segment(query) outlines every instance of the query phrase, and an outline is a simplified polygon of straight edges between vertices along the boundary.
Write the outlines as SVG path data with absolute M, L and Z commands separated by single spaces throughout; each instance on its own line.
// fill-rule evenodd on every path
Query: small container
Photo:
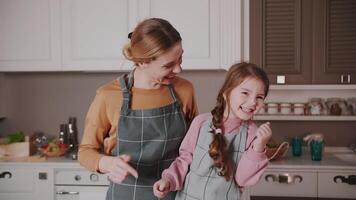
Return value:
M 267 113 L 270 114 L 278 114 L 278 104 L 276 103 L 268 103 L 267 106 Z
M 320 98 L 311 98 L 310 100 L 309 107 L 309 111 L 311 115 L 321 115 L 323 112 L 323 106 L 322 99 Z
M 322 156 L 324 147 L 324 141 L 322 140 L 312 140 L 310 143 L 311 159 L 311 160 L 315 161 L 319 161 L 322 160 Z
M 281 114 L 291 114 L 291 109 L 292 111 L 291 107 L 291 104 L 289 103 L 281 103 L 280 106 L 280 110 Z
M 265 114 L 266 110 L 266 106 L 264 103 L 263 105 L 260 109 L 257 114 Z
M 297 137 L 293 137 L 291 141 L 292 151 L 293 156 L 298 157 L 302 155 L 302 150 L 303 138 Z
M 293 113 L 296 115 L 303 115 L 304 113 L 305 105 L 302 103 L 295 103 L 293 106 Z

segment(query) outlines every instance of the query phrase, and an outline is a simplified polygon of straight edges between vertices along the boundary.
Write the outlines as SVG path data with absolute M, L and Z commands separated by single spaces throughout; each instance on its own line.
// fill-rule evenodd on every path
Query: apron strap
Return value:
M 117 78 L 118 82 L 119 81 L 121 88 L 123 97 L 122 108 L 122 112 L 125 112 L 129 109 L 131 100 L 132 93 L 131 95 L 131 90 L 130 86 L 132 86 L 132 80 L 129 79 L 132 79 L 129 74 L 125 74 Z M 126 83 L 126 76 L 128 79 L 128 83 Z
M 130 107 L 131 100 L 132 94 L 131 89 L 133 85 L 134 81 L 133 75 L 134 71 L 133 69 L 129 74 L 125 74 L 117 78 L 118 82 L 119 81 L 123 95 L 123 107 L 125 110 L 125 111 L 129 109 Z M 172 98 L 174 103 L 178 101 L 177 100 L 176 94 L 172 85 L 173 84 L 169 84 L 168 87 Z M 126 79 L 128 80 L 126 84 Z
M 173 84 L 169 84 L 168 86 L 169 90 L 174 102 L 177 102 L 176 94 L 172 85 Z

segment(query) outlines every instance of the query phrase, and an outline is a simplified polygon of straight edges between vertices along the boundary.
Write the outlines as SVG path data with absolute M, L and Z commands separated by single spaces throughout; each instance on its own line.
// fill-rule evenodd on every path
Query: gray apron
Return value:
M 125 154 L 132 156 L 129 164 L 137 171 L 139 175 L 137 179 L 132 176 L 128 176 L 123 182 L 118 184 L 111 182 L 106 197 L 107 200 L 150 200 L 157 199 L 153 194 L 153 184 L 161 178 L 162 171 L 170 166 L 179 153 L 179 147 L 185 135 L 187 129 L 184 116 L 180 104 L 177 99 L 172 85 L 167 85 L 173 100 L 172 104 L 158 108 L 139 110 L 132 110 L 130 107 L 132 96 L 131 89 L 133 85 L 133 74 L 132 71 L 129 75 L 125 75 L 119 78 L 120 83 L 123 94 L 123 100 L 120 117 L 118 134 L 116 147 L 113 152 L 114 156 Z M 172 192 L 164 199 L 169 200 L 173 200 L 176 192 Z M 128 80 L 127 84 L 125 76 Z
M 228 146 L 230 159 L 233 163 L 233 177 L 230 181 L 226 181 L 225 177 L 218 175 L 219 171 L 213 164 L 213 160 L 209 155 L 208 151 L 214 135 L 209 132 L 212 116 L 205 122 L 204 122 L 200 130 L 199 137 L 193 155 L 193 160 L 190 166 L 190 170 L 186 177 L 183 189 L 177 192 L 176 200 L 236 200 L 241 199 L 240 190 L 234 179 L 236 172 L 237 165 L 241 157 L 245 150 L 247 135 L 247 129 L 248 125 L 245 123 L 241 124 L 238 130 L 235 130 L 230 133 L 224 135 Z

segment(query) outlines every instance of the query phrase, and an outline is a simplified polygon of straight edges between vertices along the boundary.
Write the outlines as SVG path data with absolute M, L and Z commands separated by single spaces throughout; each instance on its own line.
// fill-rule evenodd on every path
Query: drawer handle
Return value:
M 57 191 L 56 194 L 61 195 L 79 195 L 79 192 L 77 191 Z
M 287 174 L 279 174 L 277 178 L 277 176 L 272 174 L 269 174 L 265 176 L 266 183 L 267 182 L 277 182 L 287 184 L 296 183 L 301 183 L 303 180 L 302 176 L 298 175 L 294 175 L 294 176 Z M 269 180 L 273 179 L 272 180 L 272 181 Z
M 350 175 L 347 177 L 339 175 L 337 176 L 335 176 L 333 180 L 334 180 L 335 183 L 348 183 L 350 185 L 356 185 L 356 175 Z M 338 181 L 338 179 L 340 180 L 342 181 Z
M 6 172 L 2 172 L 0 175 L 0 178 L 6 178 L 10 179 L 12 176 L 11 172 L 7 171 L 4 171 Z
M 265 176 L 265 178 L 266 182 L 270 182 L 269 178 L 270 179 L 272 179 L 272 182 L 277 182 L 278 180 L 278 179 L 275 175 L 271 174 L 269 174 Z

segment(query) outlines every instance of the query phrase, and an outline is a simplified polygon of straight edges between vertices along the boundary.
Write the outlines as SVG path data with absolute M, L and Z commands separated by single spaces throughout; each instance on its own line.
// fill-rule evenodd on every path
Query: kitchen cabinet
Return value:
M 13 0 L 1 0 L 0 5 L 0 71 L 56 71 L 61 70 L 60 33 L 60 0 L 33 0 L 29 1 Z
M 356 6 L 356 2 L 351 0 L 313 0 L 314 3 L 313 8 L 313 22 L 314 26 L 313 37 L 314 38 L 313 43 L 313 83 L 349 83 L 356 84 Z
M 277 77 L 280 76 L 285 79 L 285 84 L 345 84 L 356 83 L 356 59 L 354 55 L 356 54 L 356 31 L 355 27 L 356 21 L 356 2 L 347 0 L 287 0 L 283 1 L 273 0 L 252 0 L 250 3 L 250 60 L 255 63 L 263 67 L 267 72 L 272 83 L 277 83 Z
M 317 199 L 317 188 L 318 178 L 316 172 L 303 171 L 293 170 L 266 170 L 261 179 L 255 186 L 251 187 L 250 192 L 252 196 L 275 197 L 307 197 L 313 199 Z M 250 199 L 255 199 L 254 197 Z
M 178 29 L 183 39 L 184 52 L 182 65 L 184 69 L 218 69 L 227 68 L 233 63 L 248 59 L 248 31 L 248 12 L 249 0 L 228 0 L 224 1 L 204 0 L 193 1 L 184 0 L 180 1 L 170 0 L 151 0 L 147 1 L 139 0 L 132 1 L 126 0 L 117 1 L 109 0 L 104 2 L 97 0 L 86 1 L 82 0 L 31 0 L 26 3 L 19 1 L 1 1 L 0 32 L 4 40 L 0 40 L 0 71 L 116 71 L 132 69 L 132 63 L 124 59 L 121 48 L 129 41 L 127 37 L 139 21 L 149 17 L 159 17 L 167 19 Z
M 347 183 L 342 183 L 341 177 L 347 178 L 356 175 L 356 171 L 348 170 L 325 170 L 315 171 L 309 170 L 287 169 L 281 170 L 269 169 L 271 170 L 266 170 L 258 184 L 250 188 L 251 200 L 258 200 L 262 199 L 271 200 L 298 199 L 319 199 L 317 200 L 326 199 L 352 199 L 356 198 L 356 187 L 355 183 L 351 184 Z
M 318 197 L 321 198 L 330 198 L 334 199 L 349 198 L 356 198 L 356 171 L 346 171 L 342 172 L 334 171 L 329 171 L 327 172 L 322 172 L 318 173 Z M 353 179 L 352 181 L 350 180 Z
M 54 183 L 55 187 L 55 200 L 72 199 L 100 200 L 105 200 L 106 195 L 108 188 L 109 182 L 106 175 L 90 172 L 84 169 L 72 168 L 56 168 L 55 171 L 55 179 Z
M 0 199 L 23 200 L 23 199 L 38 200 L 46 200 L 53 199 L 53 171 L 49 168 L 44 168 L 38 167 L 34 168 L 26 167 L 21 167 L 19 164 L 18 166 L 4 167 L 0 167 Z

